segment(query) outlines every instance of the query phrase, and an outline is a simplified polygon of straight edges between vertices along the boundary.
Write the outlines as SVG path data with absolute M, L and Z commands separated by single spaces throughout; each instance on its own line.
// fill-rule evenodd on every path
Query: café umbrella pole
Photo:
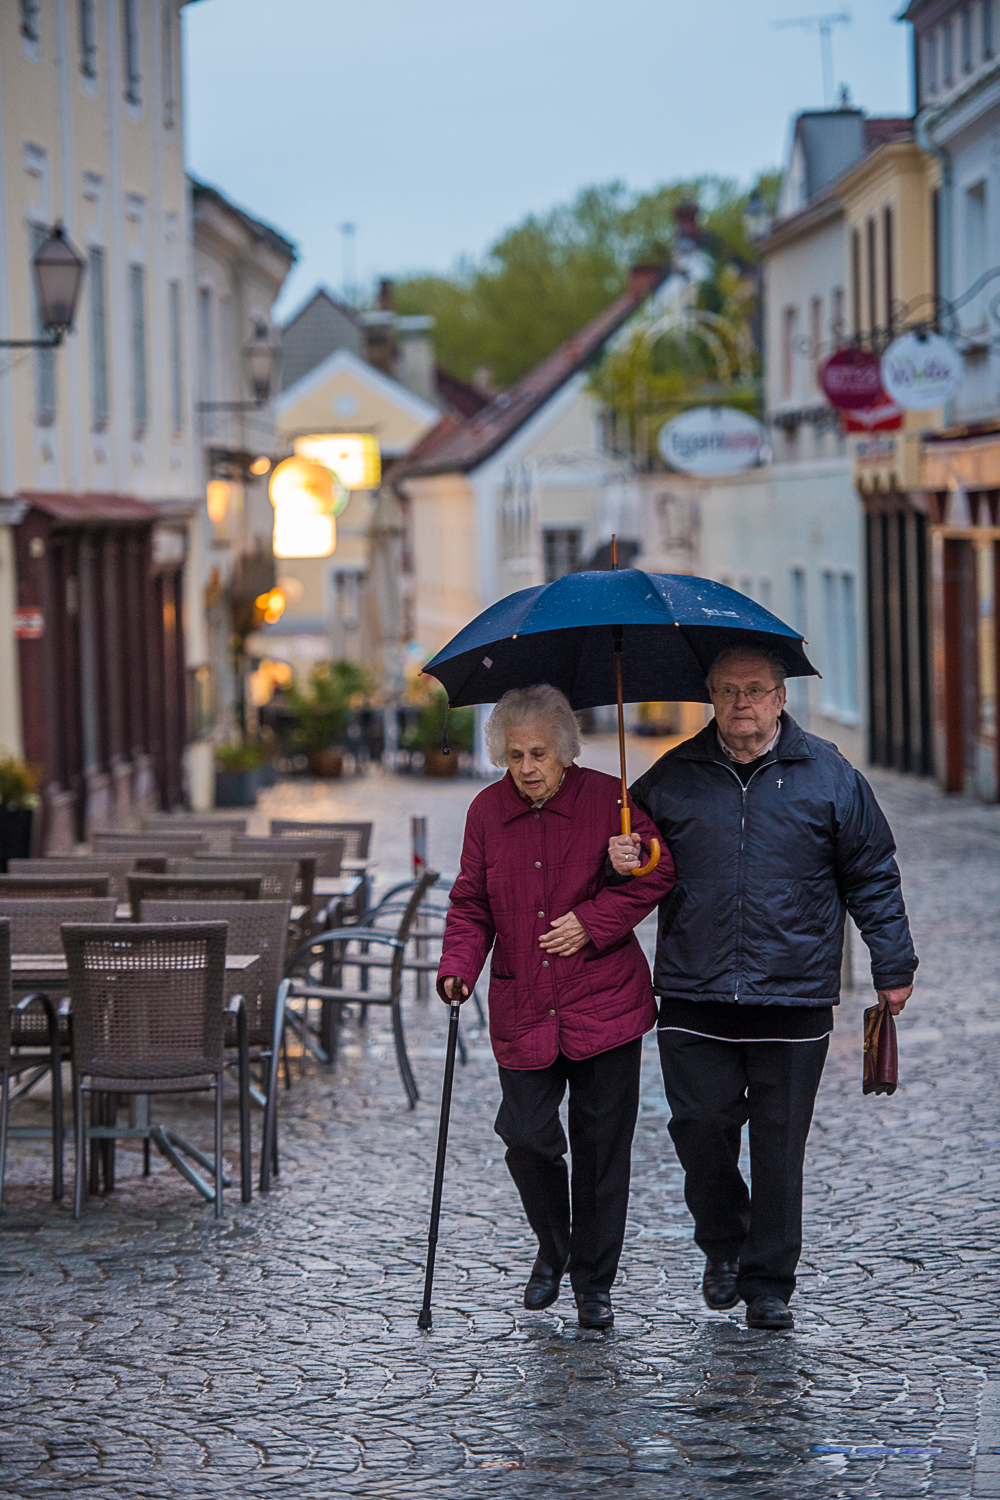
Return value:
M 435 1261 L 446 1158 L 448 1130 L 459 1026 L 461 999 L 453 998 L 450 1003 L 450 1011 L 437 1146 L 437 1150 L 431 1209 L 423 1302 L 418 1318 L 418 1328 L 425 1331 L 432 1329 L 432 1313 L 431 1304 Z

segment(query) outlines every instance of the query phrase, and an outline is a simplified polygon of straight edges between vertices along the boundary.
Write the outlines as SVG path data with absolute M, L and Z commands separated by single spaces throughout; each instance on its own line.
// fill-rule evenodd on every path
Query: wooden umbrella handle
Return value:
M 654 838 L 650 842 L 650 858 L 646 864 L 630 872 L 633 877 L 645 876 L 651 873 L 659 863 L 661 856 L 661 847 L 658 839 Z M 623 804 L 621 808 L 621 822 L 622 834 L 627 836 L 631 834 L 631 819 L 629 806 Z

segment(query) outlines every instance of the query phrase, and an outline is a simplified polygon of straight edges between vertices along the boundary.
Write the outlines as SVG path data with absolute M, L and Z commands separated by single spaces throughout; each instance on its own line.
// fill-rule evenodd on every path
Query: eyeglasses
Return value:
M 713 690 L 713 697 L 720 699 L 725 703 L 731 703 L 742 693 L 751 704 L 755 705 L 760 703 L 769 695 L 779 690 L 777 686 L 768 689 L 757 684 L 753 684 L 746 689 L 729 684 L 725 684 Z

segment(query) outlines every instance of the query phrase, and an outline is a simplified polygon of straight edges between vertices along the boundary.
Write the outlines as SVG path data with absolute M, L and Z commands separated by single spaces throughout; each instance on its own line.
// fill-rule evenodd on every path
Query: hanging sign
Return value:
M 15 633 L 16 639 L 27 640 L 33 640 L 40 639 L 44 633 L 44 614 L 40 608 L 29 606 L 16 607 L 14 613 Z
M 882 387 L 878 355 L 871 351 L 851 346 L 836 351 L 825 360 L 819 370 L 818 379 L 823 392 L 834 407 L 843 410 L 858 410 L 885 403 L 886 394 Z
M 841 411 L 840 418 L 842 431 L 846 433 L 866 433 L 895 431 L 902 427 L 904 419 L 903 409 L 893 401 L 886 398 L 879 404 L 870 408 Z
M 658 446 L 661 457 L 674 469 L 698 475 L 726 475 L 749 469 L 761 463 L 768 455 L 766 428 L 754 418 L 734 408 L 722 407 L 700 407 L 684 413 L 664 425 L 659 434 Z
M 940 334 L 907 333 L 894 340 L 882 356 L 881 373 L 883 386 L 890 397 L 905 409 L 924 411 L 941 407 L 958 391 L 962 382 L 962 360 L 956 349 Z

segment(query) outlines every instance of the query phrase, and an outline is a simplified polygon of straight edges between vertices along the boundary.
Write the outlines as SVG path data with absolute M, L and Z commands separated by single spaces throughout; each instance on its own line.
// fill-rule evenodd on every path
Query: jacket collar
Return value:
M 780 717 L 781 733 L 774 755 L 774 761 L 779 762 L 813 759 L 814 755 L 805 733 L 787 712 L 783 711 Z M 678 758 L 707 762 L 719 760 L 720 756 L 716 726 L 714 718 L 704 729 L 691 739 L 683 743 L 672 752 Z
M 551 811 L 565 817 L 571 817 L 582 779 L 581 768 L 573 764 L 567 767 L 561 786 L 544 804 L 541 811 Z M 522 797 L 518 791 L 508 769 L 500 784 L 502 802 L 501 817 L 505 823 L 533 811 L 532 804 Z

